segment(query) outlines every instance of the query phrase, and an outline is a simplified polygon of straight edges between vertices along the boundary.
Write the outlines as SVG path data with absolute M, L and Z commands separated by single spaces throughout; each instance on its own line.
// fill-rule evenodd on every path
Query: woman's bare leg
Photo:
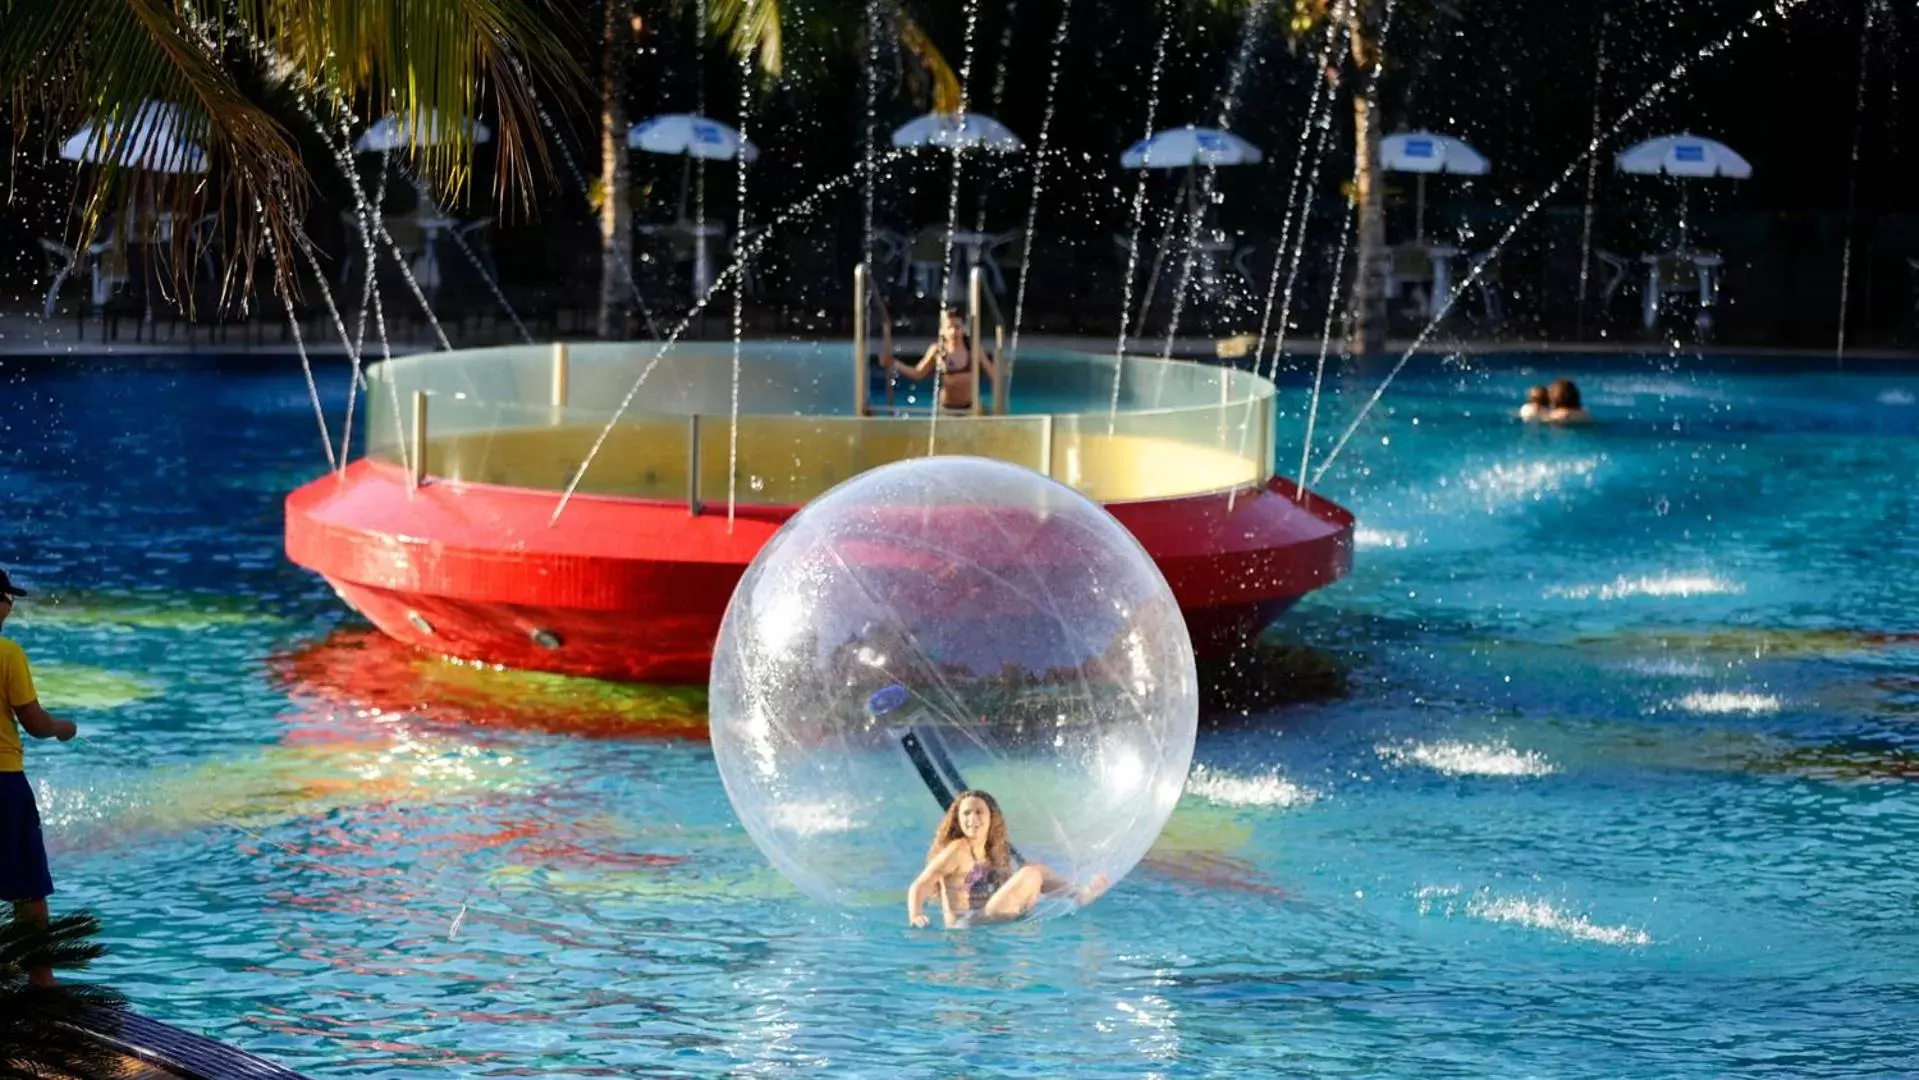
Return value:
M 980 913 L 986 918 L 998 920 L 1017 919 L 1030 911 L 1041 894 L 1048 872 L 1044 866 L 1034 863 L 1023 867 L 995 891 Z

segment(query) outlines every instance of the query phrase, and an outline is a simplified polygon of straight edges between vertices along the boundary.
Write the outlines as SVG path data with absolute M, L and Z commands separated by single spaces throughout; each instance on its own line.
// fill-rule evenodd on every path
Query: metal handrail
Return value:
M 971 268 L 969 277 L 970 323 L 973 340 L 977 343 L 981 341 L 981 326 L 984 313 L 990 312 L 993 318 L 995 341 L 993 371 L 994 415 L 1005 415 L 1010 407 L 1010 391 L 1013 357 L 1006 349 L 1005 331 L 1006 320 L 992 291 L 984 287 L 983 267 L 976 265 Z M 976 387 L 974 398 L 976 412 L 979 398 Z

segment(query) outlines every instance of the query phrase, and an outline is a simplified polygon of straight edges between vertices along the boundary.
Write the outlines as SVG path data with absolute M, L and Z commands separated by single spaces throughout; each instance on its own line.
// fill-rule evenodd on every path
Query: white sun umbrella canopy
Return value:
M 729 125 L 696 114 L 664 114 L 647 119 L 629 128 L 628 147 L 656 154 L 674 156 L 678 155 L 713 160 L 741 159 L 752 163 L 760 152 L 750 140 L 743 139 L 738 131 Z
M 1001 122 L 991 116 L 979 113 L 967 113 L 962 117 L 955 114 L 933 112 L 915 119 L 895 130 L 891 136 L 892 145 L 898 148 L 930 147 L 1003 153 L 1017 152 L 1024 148 L 1023 142 Z
M 1130 169 L 1171 169 L 1198 166 L 1226 166 L 1258 163 L 1264 158 L 1260 149 L 1244 139 L 1224 130 L 1189 126 L 1158 132 L 1136 143 L 1121 155 L 1121 166 Z
M 412 145 L 440 145 L 451 132 L 453 126 L 449 124 L 443 129 L 436 110 L 431 110 L 408 123 L 408 117 L 401 114 L 389 114 L 373 124 L 355 141 L 354 150 L 361 153 L 400 150 Z M 469 136 L 475 144 L 490 141 L 491 131 L 486 125 L 477 121 L 468 121 Z
M 1751 163 L 1721 141 L 1686 133 L 1650 138 L 1619 153 L 1614 162 L 1621 173 L 1644 175 L 1666 175 L 1681 179 L 1708 178 L 1746 179 L 1752 175 Z M 1687 222 L 1687 184 L 1681 182 L 1680 189 L 1679 247 L 1682 251 L 1688 247 Z
M 1489 162 L 1481 153 L 1462 140 L 1446 135 L 1419 131 L 1392 134 L 1380 141 L 1380 166 L 1390 171 L 1417 173 L 1416 192 L 1416 241 L 1423 241 L 1423 222 L 1425 206 L 1425 177 L 1430 174 L 1484 175 L 1490 171 Z
M 1381 166 L 1389 170 L 1426 174 L 1439 173 L 1483 175 L 1489 172 L 1489 163 L 1481 153 L 1462 140 L 1451 136 L 1426 132 L 1403 132 L 1384 137 L 1380 145 Z
M 1749 162 L 1725 144 L 1713 139 L 1682 133 L 1649 139 L 1620 152 L 1616 157 L 1616 166 L 1620 172 L 1632 174 L 1663 174 L 1678 177 L 1720 177 L 1743 179 L 1750 177 L 1752 170 Z
M 201 173 L 208 171 L 207 150 L 188 136 L 195 129 L 180 106 L 151 100 L 140 105 L 131 116 L 121 121 L 95 119 L 90 120 L 62 144 L 59 155 L 64 159 L 93 164 L 111 164 L 170 174 Z

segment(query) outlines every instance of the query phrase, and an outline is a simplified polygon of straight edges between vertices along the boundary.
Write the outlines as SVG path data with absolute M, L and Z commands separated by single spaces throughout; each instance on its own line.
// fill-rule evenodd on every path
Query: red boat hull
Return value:
M 324 576 L 346 602 L 395 639 L 439 654 L 511 667 L 643 682 L 705 682 L 722 615 L 747 564 L 798 507 L 740 507 L 730 525 L 723 508 L 692 515 L 684 503 L 577 495 L 554 523 L 554 492 L 435 480 L 413 491 L 398 467 L 364 459 L 301 487 L 287 499 L 286 550 L 292 561 Z M 1347 511 L 1276 477 L 1263 489 L 1105 506 L 1155 559 L 1183 610 L 1200 659 L 1221 659 L 1242 647 L 1307 592 L 1334 582 L 1351 568 L 1353 518 Z

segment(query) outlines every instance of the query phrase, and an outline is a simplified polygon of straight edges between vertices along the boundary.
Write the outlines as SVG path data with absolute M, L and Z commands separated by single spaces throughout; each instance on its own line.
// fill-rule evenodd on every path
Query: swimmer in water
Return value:
M 1570 379 L 1560 378 L 1551 383 L 1547 389 L 1549 407 L 1543 418 L 1546 422 L 1555 424 L 1580 425 L 1592 423 L 1594 418 L 1583 408 L 1578 387 Z
M 1547 386 L 1543 385 L 1535 385 L 1528 390 L 1525 403 L 1518 410 L 1518 418 L 1527 422 L 1535 422 L 1543 420 L 1550 408 Z
M 922 906 L 936 891 L 946 928 L 1015 920 L 1029 913 L 1042 895 L 1068 893 L 1082 906 L 1104 893 L 1108 883 L 1103 874 L 1081 887 L 1058 877 L 1042 864 L 1029 862 L 1015 869 L 1005 821 L 996 801 L 986 791 L 961 791 L 948 808 L 936 832 L 924 869 L 907 890 L 907 912 L 910 926 L 924 927 L 930 924 Z

